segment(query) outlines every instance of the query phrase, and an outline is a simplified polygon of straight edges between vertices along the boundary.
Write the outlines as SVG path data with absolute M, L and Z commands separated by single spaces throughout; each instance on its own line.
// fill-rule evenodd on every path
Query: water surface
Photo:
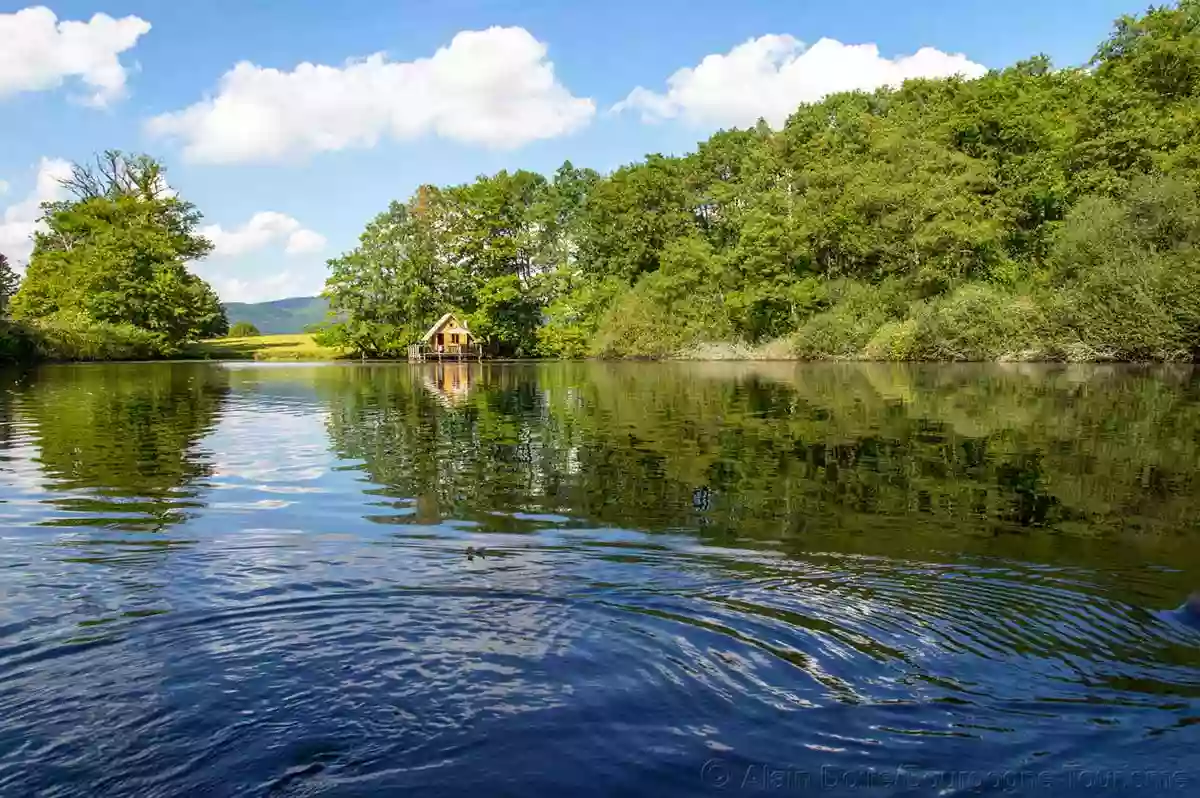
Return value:
M 1200 584 L 1200 376 L 1190 368 L 736 364 L 290 365 L 171 363 L 63 366 L 0 375 L 0 794 L 88 795 L 589 795 L 780 791 L 842 795 L 1188 795 L 1200 788 L 1200 619 L 1178 608 Z

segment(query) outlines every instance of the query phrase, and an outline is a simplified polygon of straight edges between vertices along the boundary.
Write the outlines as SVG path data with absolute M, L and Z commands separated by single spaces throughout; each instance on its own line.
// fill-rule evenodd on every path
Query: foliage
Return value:
M 64 185 L 73 192 L 74 199 L 43 204 L 43 230 L 36 234 L 34 251 L 24 280 L 12 303 L 13 318 L 34 320 L 70 317 L 73 324 L 128 325 L 150 334 L 160 350 L 170 353 L 183 341 L 225 334 L 228 320 L 211 286 L 187 271 L 185 263 L 205 257 L 213 245 L 195 231 L 201 214 L 167 188 L 162 166 L 149 157 L 108 152 L 98 158 L 96 166 L 77 165 Z
M 357 249 L 335 261 L 326 292 L 340 317 L 323 339 L 371 355 L 399 355 L 441 312 L 462 312 L 495 353 L 552 356 L 663 357 L 698 351 L 756 351 L 767 342 L 787 338 L 796 357 L 916 359 L 1185 359 L 1197 356 L 1197 192 L 1200 181 L 1200 0 L 1185 0 L 1118 21 L 1088 68 L 1056 70 L 1040 55 L 975 79 L 911 80 L 896 88 L 838 94 L 798 108 L 779 131 L 765 126 L 718 132 L 685 156 L 652 155 L 603 177 L 567 163 L 550 179 L 523 171 L 481 177 L 466 185 L 424 188 L 371 223 Z
M 126 324 L 115 324 L 93 321 L 81 316 L 64 314 L 54 318 L 23 322 L 0 321 L 0 362 L 70 361 L 141 360 L 155 359 L 164 356 L 158 337 L 148 331 Z
M 1088 197 L 1072 210 L 1054 253 L 1054 276 L 1060 289 L 1057 309 L 1065 326 L 1096 358 L 1130 360 L 1190 360 L 1200 353 L 1200 203 L 1194 188 L 1177 180 L 1140 178 L 1133 182 L 1128 197 L 1120 201 L 1101 197 Z
M 829 303 L 829 308 L 813 315 L 796 332 L 793 342 L 795 354 L 806 359 L 853 359 L 872 338 L 877 329 L 899 318 L 903 312 L 904 295 L 900 284 L 887 282 L 878 285 L 850 280 L 832 282 L 823 286 L 824 301 Z
M 6 316 L 10 300 L 15 293 L 19 284 L 19 278 L 9 264 L 6 256 L 0 252 L 0 318 Z
M 1037 303 L 1032 297 L 1015 293 L 986 284 L 966 284 L 954 292 L 919 304 L 891 338 L 892 351 L 878 359 L 931 360 L 954 361 L 1021 360 L 1037 358 L 1045 355 L 1041 338 L 1046 322 Z
M 610 308 L 602 320 L 596 337 L 595 352 L 600 355 L 646 357 L 670 355 L 683 348 L 706 342 L 727 340 L 734 334 L 719 286 L 721 264 L 706 241 L 696 236 L 675 240 L 663 250 L 660 269 L 646 274 Z
M 233 338 L 242 338 L 262 335 L 259 330 L 253 323 L 245 321 L 240 321 L 235 323 L 230 327 L 228 335 Z
M 37 360 L 37 352 L 36 343 L 28 326 L 5 319 L 0 318 L 0 364 L 15 363 L 27 363 Z

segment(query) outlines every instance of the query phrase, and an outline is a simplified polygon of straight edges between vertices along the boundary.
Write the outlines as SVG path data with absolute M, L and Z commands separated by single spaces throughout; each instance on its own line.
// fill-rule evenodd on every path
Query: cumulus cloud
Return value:
M 291 255 L 299 255 L 320 252 L 326 244 L 326 238 L 320 234 L 306 229 L 300 229 L 289 235 L 285 251 Z
M 639 110 L 644 120 L 653 121 L 681 117 L 692 123 L 747 127 L 761 118 L 778 128 L 801 103 L 818 101 L 827 95 L 842 91 L 875 89 L 898 84 L 909 78 L 939 78 L 960 75 L 973 79 L 986 73 L 987 69 L 960 54 L 948 54 L 928 46 L 911 55 L 891 59 L 883 57 L 875 44 L 848 45 L 825 37 L 809 47 L 789 35 L 768 35 L 742 43 L 727 53 L 707 55 L 697 66 L 680 69 L 668 78 L 666 92 L 659 93 L 639 86 L 612 110 Z
M 280 161 L 319 152 L 374 146 L 385 137 L 403 141 L 434 135 L 460 142 L 508 149 L 536 140 L 567 134 L 586 125 L 595 113 L 593 100 L 575 97 L 555 77 L 553 64 L 546 59 L 547 47 L 521 27 L 495 28 L 461 32 L 431 57 L 408 62 L 391 61 L 382 52 L 337 66 L 302 63 L 290 72 L 241 62 L 223 76 L 215 95 L 184 109 L 150 119 L 148 129 L 152 135 L 176 137 L 183 141 L 185 156 L 194 161 L 216 163 Z
M 189 265 L 190 269 L 209 283 L 223 301 L 256 302 L 295 296 L 310 296 L 320 292 L 327 274 L 322 258 L 314 257 L 325 248 L 327 241 L 323 235 L 306 228 L 295 218 L 279 212 L 267 211 L 254 214 L 244 225 L 227 231 L 219 225 L 203 226 L 199 232 L 214 243 L 213 258 Z M 259 262 L 248 268 L 241 262 L 229 263 L 227 259 L 268 250 L 275 250 L 264 258 L 268 262 L 277 257 L 280 249 L 287 256 L 289 264 L 284 270 L 268 273 Z
M 213 262 L 204 262 L 190 265 L 191 271 L 206 280 L 223 302 L 258 302 L 298 296 L 314 296 L 322 290 L 327 273 L 322 263 L 314 263 L 260 276 L 240 272 L 236 275 L 229 273 Z
M 41 158 L 34 188 L 24 199 L 6 208 L 0 218 L 0 253 L 4 253 L 12 262 L 21 264 L 27 261 L 33 249 L 33 234 L 43 228 L 39 220 L 41 214 L 40 203 L 64 199 L 67 193 L 60 181 L 71 176 L 71 163 L 61 159 Z
M 214 243 L 213 255 L 219 257 L 232 257 L 255 252 L 280 243 L 284 244 L 284 251 L 290 255 L 312 254 L 324 248 L 326 241 L 324 236 L 303 227 L 299 221 L 287 215 L 272 211 L 255 213 L 247 223 L 236 229 L 226 230 L 219 225 L 209 225 L 201 228 L 200 233 Z
M 96 14 L 88 21 L 59 21 L 53 11 L 39 5 L 8 14 L 0 14 L 0 99 L 22 92 L 56 89 L 68 78 L 78 78 L 91 90 L 85 101 L 90 105 L 103 106 L 125 95 L 127 68 L 119 61 L 119 55 L 134 46 L 140 37 L 150 30 L 151 24 L 135 15 L 117 19 L 104 14 Z

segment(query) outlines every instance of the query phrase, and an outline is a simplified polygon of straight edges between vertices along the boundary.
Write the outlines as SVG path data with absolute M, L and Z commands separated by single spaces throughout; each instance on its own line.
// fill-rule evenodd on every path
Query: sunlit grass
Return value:
M 211 339 L 188 346 L 187 354 L 193 357 L 208 359 L 298 360 L 329 360 L 345 356 L 340 350 L 319 346 L 309 334 L 284 334 L 234 338 Z

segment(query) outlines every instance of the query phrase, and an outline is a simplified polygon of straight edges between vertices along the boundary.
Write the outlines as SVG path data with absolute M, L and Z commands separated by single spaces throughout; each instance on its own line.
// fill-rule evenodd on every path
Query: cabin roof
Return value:
M 421 340 L 425 343 L 429 342 L 437 333 L 441 329 L 451 320 L 458 321 L 459 325 L 467 334 L 473 340 L 474 336 L 463 322 L 459 321 L 453 312 L 447 312 L 425 333 Z

